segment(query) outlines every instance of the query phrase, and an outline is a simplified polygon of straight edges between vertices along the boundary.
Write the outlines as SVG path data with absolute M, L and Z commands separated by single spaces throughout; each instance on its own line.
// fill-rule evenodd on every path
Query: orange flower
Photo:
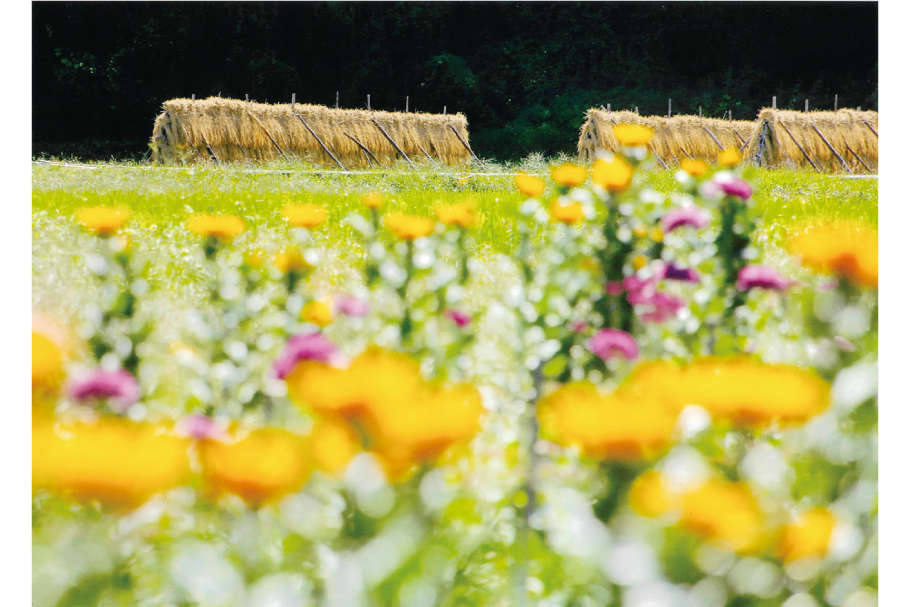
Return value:
M 603 188 L 613 192 L 621 192 L 627 190 L 631 184 L 634 173 L 633 167 L 624 159 L 620 156 L 615 156 L 609 160 L 599 158 L 595 161 L 592 172 L 592 178 L 593 182 Z
M 736 148 L 726 148 L 719 153 L 717 157 L 717 161 L 724 166 L 730 167 L 738 165 L 742 161 L 742 156 Z
M 545 189 L 545 181 L 537 177 L 529 175 L 525 173 L 518 173 L 515 177 L 516 185 L 520 192 L 526 196 L 532 198 L 542 195 Z
M 434 223 L 432 220 L 420 217 L 410 216 L 399 213 L 389 214 L 385 219 L 386 225 L 397 237 L 407 241 L 411 241 L 430 235 L 434 228 Z
M 682 495 L 681 526 L 697 534 L 708 538 L 726 548 L 739 553 L 751 553 L 759 548 L 763 538 L 762 519 L 756 500 L 746 485 L 713 478 L 695 489 Z
M 803 229 L 789 244 L 789 250 L 799 258 L 802 264 L 817 271 L 837 273 L 861 287 L 878 288 L 878 236 L 863 225 L 845 222 L 823 227 L 812 227 Z
M 436 206 L 436 215 L 440 222 L 446 225 L 453 225 L 465 228 L 471 228 L 477 221 L 477 217 L 476 206 L 472 201 L 450 205 L 444 205 L 440 204 Z
M 198 215 L 189 219 L 187 223 L 188 230 L 200 236 L 215 237 L 221 240 L 230 240 L 241 234 L 245 231 L 245 226 L 241 218 L 236 216 L 224 215 Z
M 559 166 L 551 169 L 551 175 L 553 179 L 558 185 L 566 187 L 575 187 L 584 183 L 587 178 L 587 172 L 584 167 L 573 163 L 564 163 Z
M 646 517 L 656 518 L 677 508 L 678 504 L 678 496 L 671 490 L 668 479 L 661 473 L 655 470 L 648 470 L 638 477 L 633 483 L 630 489 L 628 498 L 630 506 L 636 513 Z
M 114 208 L 101 206 L 89 207 L 76 210 L 76 215 L 77 221 L 85 227 L 85 229 L 101 236 L 109 236 L 115 233 L 125 224 L 129 217 L 129 209 L 125 207 Z
M 290 225 L 294 227 L 311 228 L 318 226 L 326 219 L 326 209 L 321 206 L 313 204 L 292 205 L 288 204 L 283 207 L 282 214 L 288 221 Z
M 312 451 L 316 468 L 331 476 L 339 476 L 344 472 L 351 459 L 361 450 L 361 443 L 355 431 L 347 424 L 335 420 L 321 419 L 315 423 L 311 438 Z
M 311 264 L 297 251 L 292 249 L 287 249 L 277 254 L 274 260 L 274 264 L 277 269 L 284 274 L 286 274 L 292 271 L 302 273 L 312 268 Z
M 783 529 L 777 549 L 778 555 L 783 562 L 791 562 L 807 556 L 823 556 L 827 553 L 831 537 L 836 523 L 836 519 L 832 512 L 824 508 L 814 508 L 802 514 Z
M 325 327 L 332 322 L 332 311 L 330 307 L 327 303 L 319 301 L 311 301 L 302 308 L 300 318 L 306 322 L 309 322 L 321 327 Z
M 199 450 L 204 478 L 209 488 L 216 494 L 229 493 L 237 495 L 249 504 L 254 505 L 275 501 L 302 488 L 313 470 L 308 444 L 305 438 L 286 430 L 275 428 L 262 428 L 251 431 L 248 435 L 233 442 L 223 442 L 209 439 L 200 441 Z
M 680 168 L 691 176 L 696 177 L 701 177 L 708 171 L 708 164 L 703 160 L 698 159 L 696 160 L 685 158 L 680 161 Z
M 58 428 L 52 423 L 33 425 L 32 448 L 33 486 L 83 499 L 96 499 L 107 504 L 123 506 L 137 506 L 155 494 L 174 488 L 189 481 L 190 470 L 187 452 L 189 441 L 166 432 L 162 429 L 149 424 L 134 424 L 120 419 L 101 418 L 91 423 L 77 423 Z
M 613 134 L 621 145 L 628 147 L 635 147 L 644 146 L 648 144 L 653 136 L 653 131 L 649 128 L 639 124 L 628 123 L 613 126 Z
M 382 204 L 384 199 L 382 195 L 376 192 L 370 192 L 365 195 L 361 198 L 361 202 L 367 207 L 373 209 L 379 208 Z
M 566 204 L 562 204 L 558 200 L 554 200 L 550 206 L 550 214 L 553 221 L 569 224 L 574 224 L 583 221 L 585 217 L 582 204 L 579 202 L 574 202 Z

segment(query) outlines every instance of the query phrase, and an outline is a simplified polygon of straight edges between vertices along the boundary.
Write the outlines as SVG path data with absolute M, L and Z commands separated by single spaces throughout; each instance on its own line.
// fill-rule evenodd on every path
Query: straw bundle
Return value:
M 757 126 L 744 153 L 744 157 L 765 167 L 812 168 L 820 172 L 850 172 L 857 173 L 877 171 L 878 151 L 878 113 L 874 111 L 863 111 L 849 110 L 801 112 L 765 108 L 759 114 Z
M 166 101 L 154 124 L 151 144 L 153 161 L 165 163 L 186 162 L 226 162 L 283 158 L 301 158 L 316 163 L 338 166 L 333 156 L 346 168 L 367 167 L 377 163 L 387 166 L 395 163 L 401 156 L 376 123 L 380 125 L 411 160 L 430 159 L 450 165 L 469 160 L 467 121 L 462 114 L 446 115 L 334 109 L 316 105 L 264 104 L 212 97 L 204 100 L 177 99 Z M 371 157 L 352 138 L 369 150 Z M 460 141 L 452 128 L 466 141 Z
M 590 162 L 595 158 L 598 150 L 617 151 L 620 147 L 612 132 L 612 127 L 619 124 L 632 123 L 646 126 L 654 131 L 654 135 L 648 147 L 665 165 L 688 157 L 713 160 L 723 148 L 740 149 L 750 137 L 756 125 L 751 121 L 733 121 L 682 115 L 669 118 L 659 117 L 644 117 L 629 111 L 610 112 L 597 109 L 588 109 L 586 119 L 582 126 L 578 146 L 579 159 L 584 162 Z

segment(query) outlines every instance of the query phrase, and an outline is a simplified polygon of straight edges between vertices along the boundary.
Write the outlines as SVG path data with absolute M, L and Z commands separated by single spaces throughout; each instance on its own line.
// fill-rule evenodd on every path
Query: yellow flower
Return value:
M 700 159 L 692 160 L 694 159 L 685 158 L 680 161 L 680 168 L 691 176 L 696 177 L 701 177 L 708 171 L 708 163 Z
M 370 192 L 365 195 L 361 198 L 361 202 L 367 207 L 372 209 L 376 209 L 382 205 L 383 201 L 383 196 L 376 192 Z
M 640 254 L 635 256 L 632 260 L 632 264 L 636 271 L 640 270 L 646 266 L 648 262 L 648 258 L 645 256 Z
M 628 147 L 635 147 L 644 146 L 648 144 L 653 136 L 653 132 L 650 128 L 637 124 L 628 123 L 613 126 L 613 134 L 621 145 Z
M 251 431 L 248 435 L 233 442 L 222 442 L 212 439 L 200 441 L 199 450 L 204 478 L 208 487 L 216 494 L 229 493 L 239 496 L 250 505 L 256 505 L 277 500 L 302 488 L 312 472 L 312 465 L 308 442 L 305 438 L 283 429 L 275 428 L 262 428 Z
M 92 423 L 78 423 L 57 428 L 53 423 L 33 425 L 32 448 L 32 486 L 87 500 L 96 499 L 106 504 L 118 506 L 137 506 L 155 494 L 169 490 L 189 481 L 190 469 L 187 451 L 190 441 L 170 434 L 150 424 L 134 424 L 120 419 L 100 418 Z
M 427 236 L 433 232 L 434 224 L 432 220 L 425 218 L 405 215 L 400 213 L 389 214 L 385 219 L 385 225 L 399 238 L 410 241 Z
M 637 224 L 632 230 L 633 235 L 637 238 L 644 238 L 648 233 L 647 228 L 641 224 Z
M 683 528 L 709 539 L 730 550 L 740 553 L 754 552 L 759 548 L 763 538 L 762 519 L 758 504 L 746 485 L 718 479 L 711 479 L 699 487 L 683 494 L 680 524 Z
M 476 205 L 471 201 L 450 205 L 444 205 L 440 204 L 436 206 L 436 215 L 440 222 L 446 225 L 453 225 L 465 228 L 471 228 L 477 221 L 477 216 Z
M 557 167 L 551 168 L 551 175 L 553 179 L 558 185 L 571 188 L 583 184 L 587 178 L 587 172 L 585 167 L 572 163 L 566 162 Z
M 664 231 L 660 228 L 657 227 L 650 229 L 649 234 L 652 240 L 656 242 L 662 242 L 664 237 Z
M 315 227 L 322 223 L 326 217 L 326 209 L 321 206 L 313 204 L 308 204 L 296 205 L 288 204 L 283 207 L 282 214 L 288 221 L 290 225 L 294 227 L 311 228 Z
M 129 209 L 125 207 L 112 208 L 112 207 L 97 206 L 82 208 L 76 210 L 76 219 L 87 230 L 93 233 L 103 236 L 110 236 L 119 230 L 127 221 L 129 217 Z
M 346 424 L 338 421 L 327 419 L 320 419 L 315 423 L 311 438 L 313 457 L 316 468 L 332 476 L 340 476 L 345 470 L 351 459 L 360 451 L 361 443 L 355 432 Z
M 286 274 L 292 271 L 302 273 L 312 268 L 311 264 L 297 251 L 293 249 L 287 249 L 278 253 L 274 260 L 274 264 L 277 269 L 284 274 Z
M 574 202 L 566 204 L 562 204 L 558 200 L 554 200 L 550 205 L 550 210 L 551 220 L 568 224 L 574 224 L 583 221 L 585 218 L 581 202 Z
M 542 195 L 545 189 L 545 181 L 537 177 L 520 172 L 515 177 L 516 186 L 521 193 L 530 198 L 534 198 Z
M 647 398 L 630 398 L 621 394 L 601 395 L 593 385 L 588 383 L 576 383 L 563 386 L 542 399 L 538 407 L 538 415 L 543 433 L 562 445 L 578 445 L 585 455 L 599 459 L 629 459 L 634 460 L 649 459 L 656 455 L 668 445 L 676 422 L 677 414 L 655 399 Z
M 631 184 L 634 173 L 634 169 L 625 159 L 620 156 L 615 156 L 609 160 L 602 158 L 598 158 L 595 162 L 592 171 L 592 181 L 599 186 L 612 192 L 621 192 L 627 190 Z
M 807 556 L 823 556 L 827 553 L 830 541 L 836 522 L 835 515 L 825 508 L 815 508 L 806 512 L 784 527 L 777 548 L 777 553 L 780 559 L 785 562 L 791 562 Z
M 789 244 L 790 251 L 800 258 L 802 264 L 817 271 L 836 273 L 863 287 L 878 288 L 878 236 L 861 224 L 842 223 L 824 227 L 804 228 Z
M 63 377 L 63 356 L 60 348 L 52 339 L 41 333 L 32 330 L 32 392 L 46 390 L 50 391 L 58 386 Z
M 648 470 L 638 477 L 633 483 L 630 489 L 628 498 L 630 506 L 636 513 L 646 517 L 655 518 L 678 508 L 679 496 L 671 490 L 668 479 L 661 473 L 655 470 Z
M 665 361 L 644 363 L 629 376 L 620 391 L 632 394 L 647 395 L 661 400 L 673 410 L 680 410 L 688 404 L 701 406 L 716 416 L 742 425 L 763 426 L 774 423 L 783 424 L 799 424 L 825 410 L 830 402 L 830 386 L 812 371 L 782 364 L 767 364 L 745 357 L 720 358 L 714 357 L 702 357 L 681 368 Z
M 198 215 L 189 219 L 187 223 L 188 230 L 198 235 L 210 237 L 215 237 L 221 240 L 229 240 L 241 234 L 245 231 L 245 226 L 241 218 L 236 216 L 224 215 Z
M 332 322 L 332 311 L 327 303 L 320 301 L 311 301 L 305 305 L 301 311 L 301 319 L 321 327 L 325 327 Z
M 244 263 L 248 266 L 252 268 L 259 268 L 263 265 L 264 261 L 264 255 L 261 249 L 254 249 L 247 252 L 244 256 Z
M 738 150 L 734 148 L 727 148 L 718 153 L 717 160 L 721 165 L 729 167 L 738 165 L 741 161 L 742 157 Z

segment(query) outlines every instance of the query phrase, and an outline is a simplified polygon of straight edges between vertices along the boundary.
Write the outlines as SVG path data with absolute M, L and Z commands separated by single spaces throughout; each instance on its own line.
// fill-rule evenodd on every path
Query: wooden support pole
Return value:
M 768 128 L 768 124 L 767 120 L 763 120 L 762 129 L 760 136 L 759 143 L 759 148 L 757 160 L 757 166 L 761 168 L 761 164 L 764 152 L 765 145 Z
M 733 116 L 732 109 L 727 111 L 729 112 L 729 120 L 731 121 L 733 120 Z
M 707 126 L 703 125 L 702 126 L 702 127 L 709 135 L 716 144 L 723 151 L 724 147 L 719 141 L 716 137 Z
M 247 94 L 245 94 L 245 102 L 248 103 L 249 101 L 249 95 Z
M 296 103 L 296 93 L 292 93 L 292 98 L 291 102 L 292 108 Z
M 835 94 L 834 101 L 834 109 L 835 113 L 837 111 L 838 103 L 838 94 Z
M 877 132 L 867 121 L 864 120 L 862 121 L 873 134 L 877 137 L 878 137 L 878 133 Z
M 278 151 L 282 158 L 286 158 L 287 155 L 277 142 L 272 136 L 266 126 L 261 122 L 259 118 L 252 113 L 247 111 L 247 113 L 253 121 L 255 121 L 265 133 L 268 138 Z
M 841 156 L 824 136 L 817 128 L 815 125 L 810 122 L 809 125 L 816 133 L 822 140 L 828 148 L 838 159 L 842 164 L 846 170 L 852 174 L 853 172 L 842 156 Z
M 699 116 L 700 118 L 703 117 L 702 114 L 702 106 L 699 106 Z
M 342 170 L 348 170 L 346 166 L 331 152 L 319 136 L 312 129 L 301 115 L 296 113 L 294 114 L 311 134 L 315 138 L 322 148 Z
M 431 155 L 418 143 L 416 143 L 417 146 L 431 162 L 433 159 Z
M 873 172 L 870 168 L 856 152 L 847 144 L 845 144 L 847 151 L 851 153 L 867 172 L 871 174 Z
M 668 118 L 672 117 L 672 98 L 668 98 Z
M 371 110 L 371 105 L 370 94 L 368 94 L 367 97 L 367 109 L 370 110 Z
M 808 113 L 809 111 L 809 100 L 807 99 L 805 99 L 805 113 Z
M 725 111 L 722 117 L 722 120 L 725 120 L 727 116 L 727 111 Z
M 476 155 L 468 144 L 458 132 L 453 125 L 448 125 L 452 131 L 463 145 L 469 152 L 476 162 L 480 162 L 480 159 Z
M 772 99 L 772 109 L 777 109 L 777 100 L 776 96 L 773 96 Z
M 747 147 L 748 143 L 747 141 L 743 141 L 742 145 L 741 145 L 738 150 L 741 154 L 746 147 Z
M 400 154 L 404 157 L 407 162 L 413 166 L 413 162 L 411 160 L 407 155 L 398 145 L 394 140 L 378 122 L 374 118 L 370 118 L 373 123 L 380 131 L 383 135 L 393 146 L 396 150 Z
M 357 145 L 360 147 L 363 152 L 367 155 L 368 159 L 371 158 L 375 161 L 377 165 L 381 166 L 381 163 L 379 161 L 366 146 L 354 137 L 346 132 L 343 132 L 343 134 L 353 141 Z
M 650 144 L 648 144 L 648 148 L 649 147 L 651 152 L 664 168 L 669 168 L 667 164 L 656 152 Z
M 611 110 L 611 105 L 609 102 L 607 105 L 606 111 L 610 112 Z
M 443 109 L 443 114 L 446 115 L 446 112 L 447 108 L 445 105 Z
M 409 96 L 406 96 L 406 103 L 405 112 L 408 113 L 409 109 Z
M 747 142 L 738 132 L 737 130 L 733 129 L 732 130 L 733 132 L 740 141 L 744 144 L 748 143 Z
M 339 107 L 339 91 L 336 91 L 335 109 L 338 109 Z
M 781 122 L 779 124 L 784 130 L 788 135 L 796 146 L 800 150 L 804 157 L 817 172 L 821 172 L 820 168 L 815 164 L 806 151 L 799 143 L 786 126 L 786 125 Z
M 192 101 L 195 101 L 195 94 L 192 94 L 192 98 L 191 96 Z
M 638 115 L 639 115 L 639 110 L 638 106 L 635 106 L 635 114 Z

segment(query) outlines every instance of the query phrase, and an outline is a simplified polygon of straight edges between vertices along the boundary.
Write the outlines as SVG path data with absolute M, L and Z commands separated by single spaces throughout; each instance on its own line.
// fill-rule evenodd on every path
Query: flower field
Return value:
M 877 181 L 740 166 L 736 152 L 721 153 L 716 162 L 682 161 L 679 170 L 660 170 L 644 148 L 652 133 L 635 126 L 615 129 L 624 152 L 600 157 L 590 166 L 530 159 L 517 166 L 484 166 L 477 174 L 429 166 L 347 174 L 289 165 L 162 169 L 140 166 L 79 168 L 39 164 L 33 167 L 32 350 L 33 605 L 364 606 L 870 607 L 877 604 L 878 538 L 877 390 L 878 300 Z

